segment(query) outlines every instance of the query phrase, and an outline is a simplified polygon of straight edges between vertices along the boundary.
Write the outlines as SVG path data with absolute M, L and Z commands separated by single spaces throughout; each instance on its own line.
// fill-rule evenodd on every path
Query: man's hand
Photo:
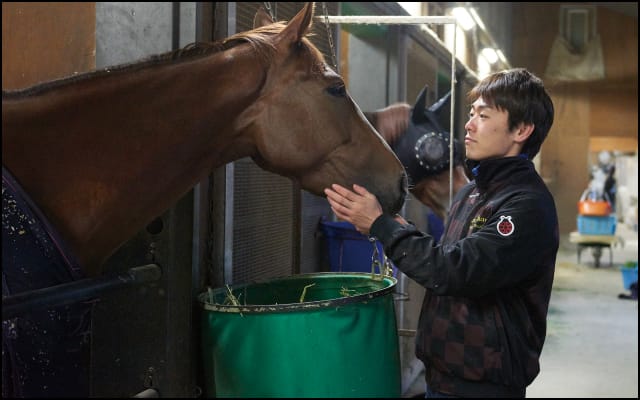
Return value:
M 410 105 L 406 103 L 394 103 L 382 109 L 375 111 L 375 127 L 389 144 L 393 143 L 408 127 L 411 109 Z
M 331 188 L 326 188 L 324 191 L 333 211 L 339 219 L 347 221 L 351 223 L 355 226 L 356 230 L 365 235 L 369 235 L 370 228 L 373 223 L 383 212 L 377 198 L 363 187 L 355 184 L 353 186 L 354 192 L 337 184 L 333 184 Z

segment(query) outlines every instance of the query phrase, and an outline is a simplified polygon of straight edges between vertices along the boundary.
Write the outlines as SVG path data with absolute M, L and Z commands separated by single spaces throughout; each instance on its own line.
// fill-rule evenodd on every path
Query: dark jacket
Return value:
M 526 388 L 539 373 L 539 358 L 546 335 L 546 320 L 559 241 L 557 214 L 553 198 L 530 161 L 518 156 L 484 161 L 473 168 L 475 179 L 456 193 L 441 245 L 436 245 L 434 238 L 417 230 L 413 225 L 403 226 L 387 215 L 380 216 L 372 225 L 370 234 L 378 238 L 384 245 L 386 254 L 402 272 L 426 288 L 416 339 L 416 356 L 425 363 L 427 382 L 432 390 L 462 396 L 482 397 L 489 396 L 524 396 Z

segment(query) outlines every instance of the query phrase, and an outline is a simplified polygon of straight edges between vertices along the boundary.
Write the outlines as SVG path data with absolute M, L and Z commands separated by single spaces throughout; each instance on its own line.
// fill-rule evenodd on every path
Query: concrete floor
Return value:
M 576 247 L 563 238 L 557 260 L 554 284 L 548 318 L 548 332 L 541 358 L 541 373 L 527 389 L 527 398 L 638 398 L 638 301 L 618 299 L 618 293 L 631 293 L 623 287 L 620 265 L 627 261 L 638 261 L 638 233 L 619 223 L 616 233 L 625 240 L 624 247 L 616 247 L 613 251 L 613 266 L 609 266 L 608 250 L 604 251 L 600 268 L 595 268 L 590 249 L 584 250 L 578 265 Z
M 625 245 L 613 248 L 613 265 L 609 266 L 609 251 L 605 250 L 597 269 L 590 248 L 583 250 L 580 264 L 578 264 L 576 244 L 569 243 L 568 235 L 561 236 L 561 247 L 557 257 L 556 269 L 548 319 L 548 332 L 541 358 L 541 373 L 527 389 L 527 398 L 638 398 L 638 301 L 617 298 L 620 293 L 631 294 L 624 289 L 620 265 L 628 261 L 638 261 L 638 233 L 625 225 L 619 223 L 615 234 L 624 239 Z M 424 369 L 421 363 L 415 367 L 420 369 L 403 397 L 424 397 Z

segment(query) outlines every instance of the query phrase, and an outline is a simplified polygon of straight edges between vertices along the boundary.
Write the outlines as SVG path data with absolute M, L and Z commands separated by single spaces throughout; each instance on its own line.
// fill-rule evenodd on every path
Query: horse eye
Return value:
M 344 85 L 343 84 L 339 84 L 339 85 L 332 86 L 326 89 L 329 94 L 333 96 L 340 97 L 345 97 L 346 95 L 346 89 Z

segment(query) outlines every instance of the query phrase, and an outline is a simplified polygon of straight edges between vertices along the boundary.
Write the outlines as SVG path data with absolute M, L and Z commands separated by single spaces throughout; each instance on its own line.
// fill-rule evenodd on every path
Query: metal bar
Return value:
M 449 146 L 450 153 L 449 158 L 450 162 L 449 167 L 449 208 L 447 212 L 451 209 L 453 194 L 453 180 L 454 158 L 454 133 L 455 129 L 454 125 L 456 108 L 455 109 L 456 94 L 455 90 L 456 84 L 456 63 L 457 25 L 453 33 L 453 47 L 451 57 L 451 86 L 450 127 L 450 135 Z
M 456 23 L 456 17 L 436 16 L 328 16 L 328 22 L 331 23 L 367 24 L 441 24 Z M 325 18 L 323 17 L 316 17 L 316 19 Z
M 160 397 L 159 393 L 156 389 L 152 388 L 149 388 L 131 397 L 136 398 L 158 398 Z
M 110 290 L 134 284 L 140 284 L 159 280 L 162 274 L 160 267 L 154 263 L 129 269 L 126 273 L 115 276 L 87 279 L 21 293 L 2 298 L 2 321 L 13 318 L 28 312 L 56 307 L 75 303 L 96 297 Z
M 235 207 L 234 203 L 235 193 L 235 161 L 227 164 L 223 167 L 225 171 L 224 202 L 224 235 L 222 239 L 224 243 L 223 258 L 223 278 L 225 284 L 233 284 L 233 239 L 234 211 Z M 235 2 L 230 2 L 228 7 L 227 24 L 227 35 L 230 36 L 237 33 L 237 6 Z

